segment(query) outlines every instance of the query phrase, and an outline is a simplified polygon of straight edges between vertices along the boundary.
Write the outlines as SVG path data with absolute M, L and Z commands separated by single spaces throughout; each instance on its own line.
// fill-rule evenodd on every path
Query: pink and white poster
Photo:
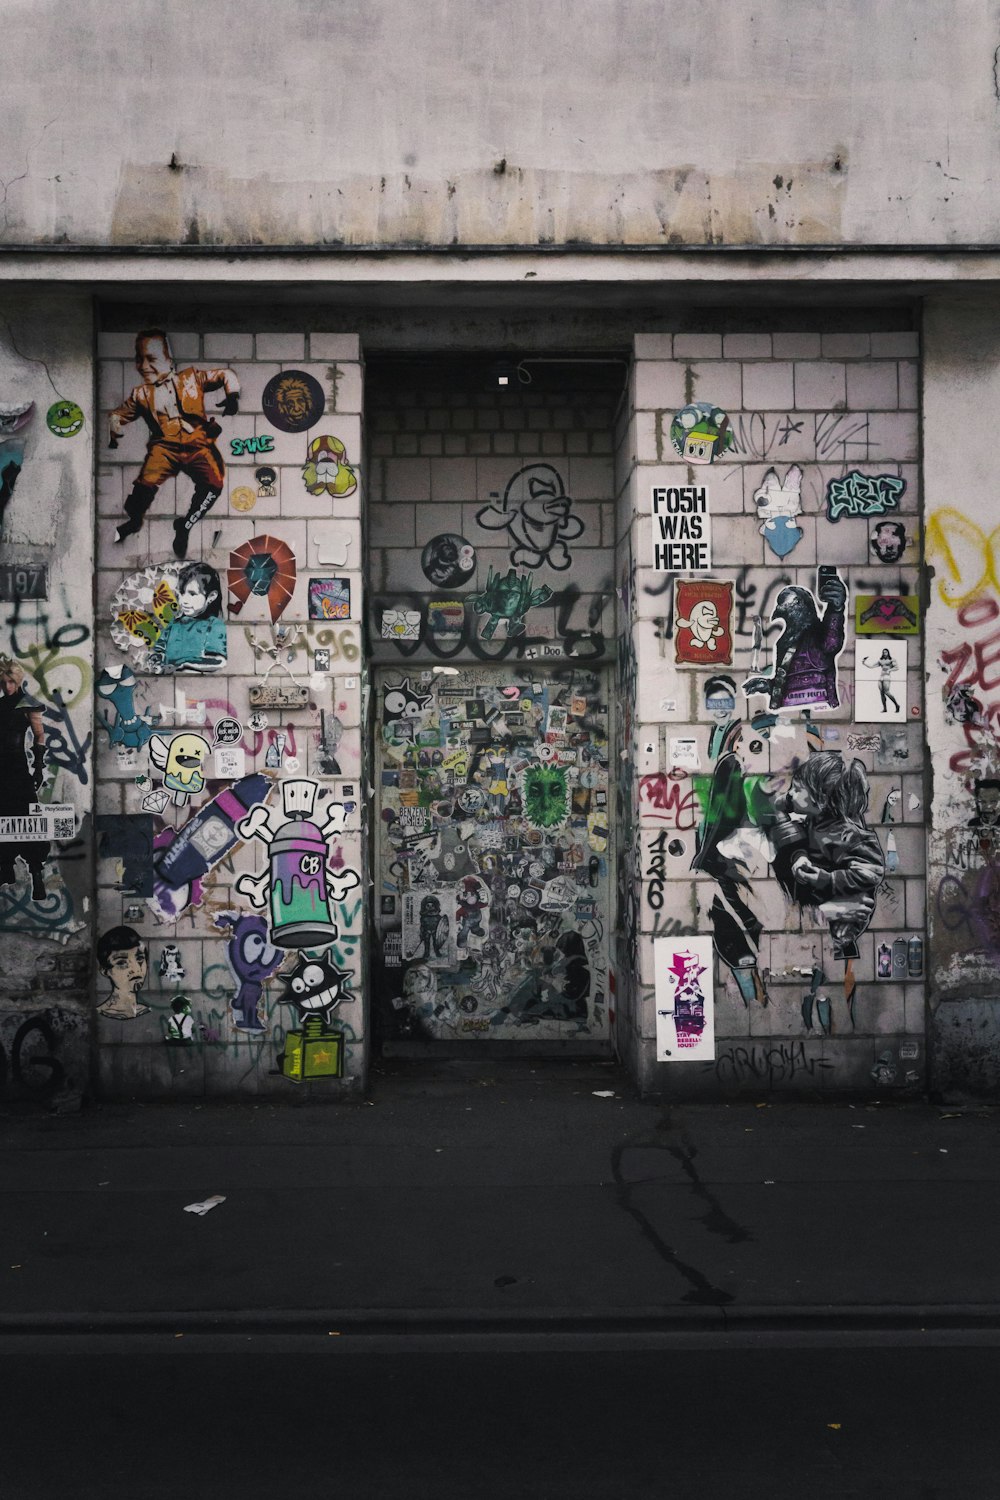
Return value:
M 714 1016 L 714 954 L 711 936 L 661 938 L 654 941 L 654 960 L 656 1015 L 656 1060 L 662 1062 L 713 1060 L 715 1055 Z

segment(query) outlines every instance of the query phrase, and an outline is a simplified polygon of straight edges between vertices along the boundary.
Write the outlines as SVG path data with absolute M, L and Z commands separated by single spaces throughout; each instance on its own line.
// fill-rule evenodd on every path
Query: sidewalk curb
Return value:
M 291 1335 L 295 1334 L 350 1335 L 548 1334 L 755 1333 L 801 1333 L 1000 1330 L 1000 1305 L 848 1306 L 801 1307 L 795 1306 L 694 1307 L 582 1310 L 569 1309 L 500 1311 L 480 1308 L 431 1310 L 360 1309 L 344 1310 L 183 1311 L 156 1313 L 36 1314 L 0 1315 L 0 1340 L 5 1336 L 199 1334 Z

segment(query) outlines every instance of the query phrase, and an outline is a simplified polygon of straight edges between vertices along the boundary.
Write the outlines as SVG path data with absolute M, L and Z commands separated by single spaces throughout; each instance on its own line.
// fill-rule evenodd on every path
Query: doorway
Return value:
M 375 876 L 376 1000 L 382 1034 L 386 1041 L 607 1044 L 608 1037 L 608 894 L 611 889 L 612 803 L 608 784 L 609 674 L 574 664 L 543 670 L 525 662 L 497 667 L 378 669 L 374 677 L 376 800 Z

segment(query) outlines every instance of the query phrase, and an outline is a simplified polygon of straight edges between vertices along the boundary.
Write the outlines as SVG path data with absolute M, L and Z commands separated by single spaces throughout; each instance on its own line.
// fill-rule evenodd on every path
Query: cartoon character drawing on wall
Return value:
M 501 502 L 497 494 L 490 495 L 492 503 L 477 511 L 476 522 L 487 531 L 506 530 L 514 545 L 509 555 L 512 565 L 536 569 L 545 565 L 561 572 L 570 567 L 572 559 L 567 542 L 579 537 L 584 530 L 584 521 L 571 513 L 572 501 L 566 493 L 562 477 L 551 464 L 533 463 L 521 468 L 508 482 Z
M 116 716 L 114 722 L 99 708 L 98 716 L 108 734 L 110 747 L 120 746 L 124 750 L 143 748 L 155 731 L 155 727 L 160 721 L 161 715 L 147 710 L 141 714 L 136 711 L 134 700 L 136 681 L 133 671 L 128 665 L 123 663 L 103 668 L 96 682 L 97 695 L 114 708 Z
M 223 914 L 215 918 L 215 925 L 220 928 L 229 928 L 232 932 L 227 944 L 227 958 L 238 987 L 231 1001 L 232 1019 L 236 1030 L 259 1034 L 266 1030 L 262 1013 L 265 981 L 274 975 L 284 960 L 284 952 L 270 943 L 266 921 L 259 915 L 242 914 L 238 916 Z
M 487 614 L 491 617 L 480 632 L 484 640 L 492 639 L 500 623 L 506 621 L 508 639 L 526 632 L 525 617 L 529 609 L 546 603 L 552 596 L 552 591 L 546 584 L 534 589 L 526 575 L 518 576 L 512 567 L 504 576 L 497 573 L 490 565 L 485 590 L 473 598 L 473 609 L 478 614 Z
M 906 530 L 903 522 L 896 520 L 881 520 L 872 527 L 869 547 L 879 562 L 889 564 L 897 562 L 901 559 L 907 544 Z
M 848 592 L 835 567 L 821 566 L 819 570 L 818 597 L 824 607 L 821 615 L 816 599 L 807 588 L 797 585 L 787 585 L 780 590 L 771 613 L 771 623 L 780 622 L 784 628 L 776 646 L 772 674 L 753 674 L 743 683 L 743 692 L 749 697 L 759 694 L 768 694 L 770 711 L 788 707 L 813 706 L 835 708 L 839 705 L 837 678 L 837 657 L 844 645 L 846 608 Z
M 145 984 L 148 973 L 148 950 L 142 937 L 130 926 L 120 925 L 103 932 L 97 943 L 96 958 L 98 970 L 111 982 L 111 994 L 97 1009 L 98 1014 L 109 1018 L 130 1020 L 148 1012 L 149 1007 L 138 1002 L 138 993 Z
M 484 912 L 488 911 L 490 904 L 489 892 L 483 882 L 473 875 L 462 880 L 458 891 L 456 905 L 456 921 L 457 925 L 456 948 L 466 948 L 480 945 L 470 944 L 470 937 L 482 939 L 487 935 L 482 920 Z
M 191 797 L 202 792 L 206 786 L 202 766 L 213 748 L 202 736 L 188 732 L 174 735 L 169 742 L 156 733 L 149 740 L 149 753 L 152 764 L 163 773 L 163 786 L 172 792 L 174 806 L 184 807 Z
M 893 679 L 900 669 L 890 650 L 886 647 L 874 662 L 863 657 L 862 665 L 878 671 L 878 686 L 882 712 L 887 713 L 890 699 L 897 714 L 901 712 L 899 701 L 892 692 Z
M 888 790 L 884 800 L 880 820 L 880 824 L 890 824 L 898 821 L 896 814 L 902 799 L 902 793 L 901 788 L 894 786 Z
M 222 615 L 222 590 L 218 572 L 206 563 L 194 562 L 183 567 L 178 575 L 176 608 L 169 622 L 158 638 L 152 652 L 151 670 L 206 673 L 219 670 L 226 665 L 227 655 L 226 625 Z
M 675 414 L 670 425 L 670 440 L 675 450 L 685 462 L 695 465 L 710 465 L 733 447 L 735 440 L 728 415 L 720 408 L 710 403 L 691 402 Z
M 23 430 L 32 419 L 34 412 L 34 402 L 0 403 L 0 525 L 2 523 L 17 480 L 23 466 L 24 452 Z
M 753 495 L 760 523 L 758 531 L 771 551 L 780 558 L 787 556 L 802 538 L 803 531 L 795 522 L 801 511 L 801 490 L 802 470 L 795 464 L 786 471 L 784 482 L 780 481 L 775 468 L 769 468 L 760 486 Z
M 885 862 L 877 834 L 868 827 L 865 817 L 869 800 L 869 785 L 864 764 L 856 758 L 848 766 L 839 752 L 821 751 L 813 753 L 793 770 L 789 791 L 777 811 L 772 834 L 775 850 L 774 871 L 784 891 L 803 908 L 813 909 L 828 926 L 835 958 L 845 962 L 844 994 L 852 1029 L 857 981 L 852 965 L 859 955 L 858 940 L 871 921 L 879 888 L 885 876 Z
M 467 582 L 475 571 L 476 563 L 476 551 L 461 535 L 454 533 L 441 533 L 431 538 L 422 549 L 421 566 L 425 577 L 438 588 L 456 588 Z
M 142 417 L 150 434 L 145 458 L 131 492 L 124 504 L 126 518 L 117 528 L 116 539 L 119 543 L 138 531 L 162 484 L 181 473 L 193 481 L 194 489 L 186 516 L 175 519 L 173 551 L 178 558 L 186 557 L 190 532 L 214 505 L 225 485 L 225 464 L 215 442 L 222 429 L 217 420 L 206 412 L 205 392 L 223 390 L 224 396 L 215 409 L 225 417 L 238 413 L 240 384 L 233 370 L 225 368 L 177 370 L 166 333 L 158 329 L 140 331 L 135 340 L 135 364 L 142 381 L 110 416 L 110 447 L 116 448 L 126 425 Z
M 0 818 L 26 815 L 37 801 L 45 778 L 46 738 L 42 704 L 26 691 L 24 669 L 10 657 L 0 657 Z M 14 885 L 16 881 L 16 862 L 19 857 L 27 867 L 31 880 L 31 901 L 36 904 L 44 903 L 47 895 L 44 877 L 44 867 L 51 845 L 45 840 L 24 839 L 20 842 L 0 841 L 0 886 Z
M 767 745 L 775 720 L 772 715 L 757 715 L 749 723 L 735 722 L 727 731 L 709 786 L 691 867 L 713 877 L 718 888 L 708 909 L 715 950 L 730 970 L 746 1007 L 754 1000 L 766 1007 L 769 999 L 759 965 L 759 945 L 763 926 L 751 903 L 753 880 L 766 876 L 775 853 L 770 834 L 776 817 L 768 780 Z

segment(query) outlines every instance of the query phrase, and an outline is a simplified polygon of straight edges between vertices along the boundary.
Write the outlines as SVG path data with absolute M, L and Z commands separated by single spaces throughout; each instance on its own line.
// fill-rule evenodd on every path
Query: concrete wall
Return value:
M 973 423 L 964 440 L 956 442 L 953 435 L 971 412 L 991 413 L 1000 394 L 1000 301 L 994 297 L 970 299 L 929 298 L 924 319 L 924 421 L 927 555 L 931 580 L 927 628 L 927 731 L 935 777 L 929 852 L 928 899 L 932 957 L 930 985 L 935 1086 L 942 1090 L 993 1092 L 1000 1083 L 1000 1021 L 998 1017 L 1000 922 L 997 877 L 1000 828 L 996 810 L 1000 764 L 996 740 L 1000 647 L 1000 579 L 996 570 L 997 509 L 994 445 L 989 427 Z
M 957 25 L 954 7 L 934 0 L 911 19 L 861 2 L 813 4 L 806 18 L 778 0 L 753 6 L 664 7 L 650 0 L 615 7 L 600 0 L 414 5 L 404 0 L 330 9 L 305 0 L 249 8 L 232 0 L 110 11 L 101 0 L 84 0 L 68 15 L 54 0 L 6 5 L 3 30 L 6 126 L 0 149 L 0 239 L 8 244 L 618 244 L 948 243 L 990 241 L 998 228 L 993 176 L 997 128 L 997 8 L 986 0 L 967 0 Z
M 60 811 L 53 839 L 15 837 L 7 820 L 21 820 L 35 800 L 29 753 L 36 740 L 25 712 L 17 709 L 15 725 L 5 728 L 0 765 L 0 915 L 0 1100 L 42 1098 L 58 1105 L 78 1099 L 88 1080 L 91 1038 L 89 994 L 93 908 L 93 614 L 92 605 L 93 409 L 92 318 L 90 299 L 80 294 L 26 294 L 0 302 L 0 415 L 33 402 L 33 412 L 18 433 L 0 424 L 0 483 L 7 495 L 0 524 L 1 652 L 25 673 L 23 688 L 37 706 L 34 713 L 44 741 L 44 778 L 37 787 L 37 802 Z M 11 597 L 44 568 L 47 581 L 36 600 Z
M 137 987 L 138 1014 L 110 999 L 113 974 L 99 960 L 96 981 L 98 1076 L 101 1090 L 114 1094 L 335 1092 L 361 1084 L 367 1064 L 362 981 L 367 875 L 361 771 L 365 682 L 359 623 L 364 610 L 362 560 L 362 369 L 356 335 L 230 332 L 167 328 L 177 368 L 231 369 L 240 384 L 239 415 L 217 414 L 221 390 L 205 395 L 206 413 L 218 415 L 225 479 L 218 503 L 191 529 L 187 561 L 207 563 L 221 584 L 223 664 L 171 657 L 173 596 L 183 592 L 183 574 L 173 552 L 175 521 L 188 513 L 194 485 L 184 473 L 161 484 L 140 530 L 119 543 L 114 539 L 151 435 L 141 419 L 126 425 L 117 449 L 108 447 L 109 415 L 136 385 L 134 332 L 100 334 L 97 618 L 99 689 L 106 722 L 98 755 L 99 810 L 98 933 L 139 939 L 148 956 L 148 973 Z M 282 835 L 284 790 L 303 779 L 315 787 L 317 825 L 334 804 L 348 810 L 327 840 L 333 932 L 316 942 L 281 941 L 272 899 L 277 877 L 255 902 L 240 879 L 267 876 L 270 850 L 254 837 L 216 849 L 196 843 L 197 870 L 167 877 L 166 851 L 188 838 L 209 805 L 221 805 L 231 821 L 240 814 L 235 793 L 250 807 L 267 806 L 272 831 Z M 329 1032 L 342 1041 L 342 1083 L 323 1075 L 310 1082 L 291 1072 L 292 1049 L 308 1023 L 294 981 L 301 977 L 304 951 L 320 951 L 337 968 L 341 1001 L 324 1019 L 320 1062 L 329 1062 Z M 316 402 L 305 426 L 291 432 L 265 403 L 269 383 L 289 369 L 311 379 Z M 240 549 L 259 542 L 260 550 L 293 573 L 289 597 L 251 594 L 245 601 L 233 586 L 243 572 Z M 196 755 L 211 747 L 189 797 L 162 757 L 184 734 L 197 736 Z M 323 434 L 340 440 L 342 463 L 329 472 L 337 493 L 304 471 L 308 445 Z M 310 589 L 317 579 L 339 579 L 343 598 L 326 620 Z M 134 676 L 132 701 L 115 701 L 109 672 Z M 301 703 L 268 701 L 275 693 L 301 692 Z M 333 876 L 345 881 L 345 890 L 333 892 Z M 246 926 L 257 916 L 259 938 Z M 244 941 L 258 948 L 252 963 Z
M 920 621 L 917 335 L 873 333 L 639 334 L 625 453 L 631 460 L 620 519 L 624 632 L 630 628 L 636 690 L 632 740 L 622 745 L 623 765 L 638 782 L 638 832 L 633 869 L 622 863 L 620 1049 L 646 1087 L 683 1095 L 767 1088 L 854 1090 L 919 1088 L 924 1068 L 924 824 L 926 809 L 919 638 L 855 632 L 873 596 L 905 596 L 913 629 Z M 792 584 L 823 600 L 819 565 L 834 566 L 847 592 L 844 643 L 836 665 L 838 703 L 803 708 L 742 687 L 755 674 L 771 674 L 780 640 L 782 590 Z M 830 805 L 806 813 L 812 855 L 827 867 L 824 901 L 860 891 L 868 902 L 849 918 L 858 952 L 848 967 L 838 939 L 837 916 L 799 881 L 780 883 L 783 841 L 791 826 L 772 814 L 795 808 L 786 800 L 816 752 L 830 768 L 860 763 L 870 802 L 838 823 Z M 663 533 L 651 505 L 654 487 L 707 486 L 711 533 L 710 566 L 701 574 L 673 574 L 653 550 Z M 675 954 L 711 936 L 702 960 L 715 983 L 714 1048 L 672 1039 L 665 1023 Z M 691 401 L 717 405 L 717 455 L 712 463 L 684 462 L 673 417 Z M 707 577 L 731 591 L 732 614 L 719 601 L 720 635 L 714 645 L 697 649 L 682 592 Z M 908 672 L 896 674 L 891 701 L 855 675 L 855 640 L 863 657 L 908 653 Z M 876 528 L 886 516 L 905 525 L 906 549 L 892 561 L 881 559 Z M 779 505 L 761 510 L 759 500 L 776 482 L 786 491 Z M 889 477 L 888 499 L 859 476 Z M 836 499 L 846 478 L 851 501 Z

